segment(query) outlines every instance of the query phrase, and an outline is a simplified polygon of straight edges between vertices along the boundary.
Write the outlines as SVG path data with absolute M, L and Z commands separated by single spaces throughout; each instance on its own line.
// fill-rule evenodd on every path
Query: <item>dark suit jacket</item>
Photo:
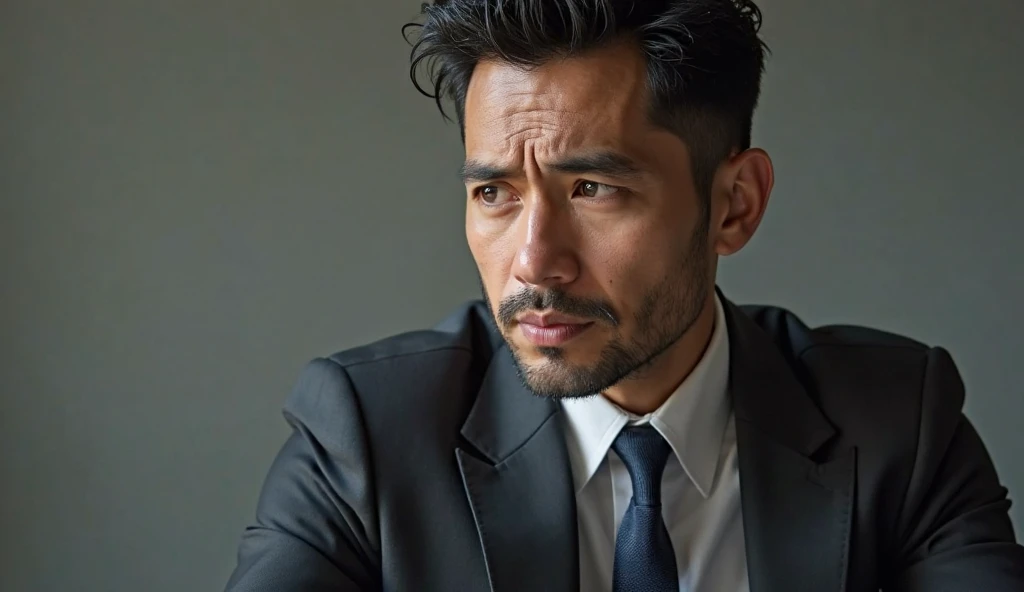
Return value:
M 433 330 L 407 334 L 312 362 L 303 373 L 283 412 L 294 430 L 270 469 L 258 506 L 255 523 L 246 530 L 228 590 L 236 592 L 418 591 L 570 592 L 578 589 L 577 529 L 573 486 L 559 405 L 525 391 L 483 304 L 469 304 Z M 1024 550 L 1016 543 L 1007 512 L 1010 505 L 980 438 L 961 412 L 965 391 L 948 353 L 891 334 L 855 327 L 808 328 L 790 313 L 776 308 L 735 306 L 725 301 L 731 351 L 730 389 L 736 421 L 742 510 L 750 582 L 752 592 L 925 591 L 1024 592 Z

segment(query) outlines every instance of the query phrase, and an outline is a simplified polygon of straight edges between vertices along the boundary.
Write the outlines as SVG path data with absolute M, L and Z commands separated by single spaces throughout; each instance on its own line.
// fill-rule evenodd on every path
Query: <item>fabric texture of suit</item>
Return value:
M 294 430 L 270 468 L 253 523 L 243 535 L 236 568 L 226 588 L 232 592 L 423 591 L 576 592 L 579 576 L 574 486 L 563 431 L 561 406 L 527 392 L 484 304 L 473 301 L 433 330 L 405 334 L 309 363 L 283 411 Z M 723 298 L 731 344 L 729 388 L 736 424 L 742 509 L 749 576 L 752 592 L 1024 591 L 1024 548 L 1017 546 L 1008 516 L 1009 503 L 980 438 L 962 413 L 964 388 L 948 352 L 887 333 L 856 327 L 808 328 L 786 310 L 766 307 L 737 307 Z

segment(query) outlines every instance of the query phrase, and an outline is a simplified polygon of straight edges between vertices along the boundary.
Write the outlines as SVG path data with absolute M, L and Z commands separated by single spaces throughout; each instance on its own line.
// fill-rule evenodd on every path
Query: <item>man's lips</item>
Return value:
M 525 337 L 537 347 L 558 347 L 579 335 L 591 327 L 594 323 L 555 313 L 543 314 L 529 313 L 517 318 L 519 326 Z

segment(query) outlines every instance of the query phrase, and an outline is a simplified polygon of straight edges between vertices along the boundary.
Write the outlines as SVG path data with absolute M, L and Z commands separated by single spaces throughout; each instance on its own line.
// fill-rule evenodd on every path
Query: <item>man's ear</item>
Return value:
M 764 150 L 754 148 L 736 154 L 720 169 L 715 183 L 717 187 L 712 206 L 713 228 L 716 232 L 714 247 L 716 253 L 723 256 L 731 255 L 742 249 L 754 235 L 764 215 L 774 183 L 774 171 L 770 157 Z

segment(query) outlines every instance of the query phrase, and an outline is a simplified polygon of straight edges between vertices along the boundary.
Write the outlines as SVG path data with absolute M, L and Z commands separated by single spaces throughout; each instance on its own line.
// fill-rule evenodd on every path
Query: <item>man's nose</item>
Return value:
M 575 246 L 576 232 L 571 219 L 571 212 L 568 207 L 537 198 L 525 208 L 519 220 L 520 227 L 517 233 L 518 244 L 512 270 L 515 279 L 522 284 L 542 288 L 551 288 L 570 283 L 576 280 L 581 269 Z

